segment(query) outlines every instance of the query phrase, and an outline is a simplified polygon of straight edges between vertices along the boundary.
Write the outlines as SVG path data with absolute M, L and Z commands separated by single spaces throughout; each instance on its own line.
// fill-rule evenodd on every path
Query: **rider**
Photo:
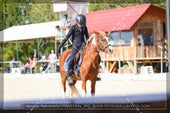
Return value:
M 70 61 L 68 65 L 68 71 L 67 78 L 68 84 L 73 84 L 74 81 L 73 80 L 71 77 L 74 69 L 73 70 L 74 64 L 74 59 L 76 55 L 80 49 L 82 45 L 85 45 L 86 41 L 85 43 L 85 38 L 86 36 L 86 40 L 88 40 L 89 37 L 88 32 L 86 25 L 86 19 L 85 15 L 81 14 L 78 14 L 75 19 L 76 20 L 76 24 L 71 27 L 68 33 L 64 39 L 62 41 L 57 50 L 57 54 L 63 46 L 64 44 L 70 37 L 72 34 L 72 49 L 71 54 Z M 85 35 L 85 37 L 83 36 Z

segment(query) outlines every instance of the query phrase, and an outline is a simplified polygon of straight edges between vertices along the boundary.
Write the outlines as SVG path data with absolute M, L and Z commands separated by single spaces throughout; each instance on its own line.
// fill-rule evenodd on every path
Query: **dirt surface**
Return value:
M 4 78 L 4 101 L 26 100 L 39 99 L 45 99 L 62 98 L 62 91 L 60 77 L 59 75 L 30 75 L 18 76 L 18 77 L 10 75 L 6 75 Z M 124 95 L 142 94 L 151 93 L 157 93 L 166 92 L 166 80 L 158 80 L 160 79 L 152 80 L 137 80 L 123 79 L 125 80 L 104 79 L 104 77 L 103 76 L 101 81 L 97 81 L 96 86 L 96 92 L 95 96 L 103 96 Z M 81 81 L 76 82 L 76 86 L 80 93 L 82 92 L 81 87 Z M 88 81 L 87 84 L 87 96 L 90 96 L 90 81 Z M 66 96 L 69 97 L 69 90 L 67 85 L 67 92 Z

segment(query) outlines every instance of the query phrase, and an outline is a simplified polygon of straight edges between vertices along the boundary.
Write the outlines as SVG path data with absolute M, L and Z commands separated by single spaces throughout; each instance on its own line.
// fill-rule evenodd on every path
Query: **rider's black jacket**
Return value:
M 58 51 L 62 48 L 64 44 L 70 37 L 72 34 L 72 46 L 80 47 L 81 46 L 84 41 L 85 43 L 84 34 L 86 38 L 87 41 L 89 37 L 87 28 L 88 27 L 84 26 L 80 28 L 79 28 L 77 24 L 76 24 L 72 26 L 69 31 L 65 38 L 63 39 L 59 46 L 58 50 L 56 51 Z

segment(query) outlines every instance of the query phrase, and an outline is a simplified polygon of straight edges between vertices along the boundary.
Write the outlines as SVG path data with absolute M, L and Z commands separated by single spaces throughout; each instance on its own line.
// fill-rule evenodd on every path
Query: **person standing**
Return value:
M 55 53 L 54 50 L 51 50 L 51 55 L 50 53 L 49 57 L 50 62 L 51 72 L 56 72 L 56 60 L 57 58 Z
M 17 61 L 15 54 L 13 54 L 12 57 L 12 61 L 10 61 L 9 65 L 10 63 L 10 73 L 13 67 L 14 69 L 14 65 L 15 63 L 18 64 L 14 61 Z

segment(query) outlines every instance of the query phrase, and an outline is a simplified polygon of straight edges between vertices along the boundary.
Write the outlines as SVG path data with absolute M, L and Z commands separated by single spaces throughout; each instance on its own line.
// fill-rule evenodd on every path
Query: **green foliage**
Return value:
M 143 4 L 150 3 L 156 6 L 166 9 L 166 0 L 89 0 L 90 2 L 89 8 L 89 12 L 101 10 L 112 9 L 126 7 L 127 7 Z
M 4 29 L 3 28 L 3 14 L 4 16 L 3 8 L 4 10 L 3 4 L 3 0 L 0 0 L 0 5 L 1 3 L 0 8 L 0 30 Z
M 22 9 L 20 5 L 16 4 L 5 4 L 4 11 L 5 11 L 4 14 L 5 21 L 4 22 L 4 27 L 7 28 L 13 26 L 20 25 L 24 25 L 25 20 L 24 15 L 22 12 Z
M 30 4 L 29 6 L 30 8 L 24 13 L 26 13 L 27 21 L 29 21 L 30 24 L 44 22 L 54 21 L 59 20 L 59 15 L 58 13 L 54 13 L 53 10 L 52 4 Z
M 1 27 L 0 30 L 5 29 L 12 26 L 22 25 L 29 24 L 45 22 L 54 21 L 59 20 L 59 16 L 58 13 L 54 13 L 53 10 L 53 5 L 48 3 L 49 4 L 40 4 L 22 3 L 4 3 L 3 6 L 4 6 L 3 9 L 5 11 L 0 13 L 1 18 L 3 15 L 4 21 L 3 20 L 4 28 Z
M 128 3 L 132 4 L 143 3 L 141 4 L 150 3 L 157 4 L 164 3 L 167 1 L 165 0 L 88 0 L 91 4 L 98 3 L 96 4 L 101 3 L 107 3 L 111 4 L 109 3 L 118 4 L 130 4 Z

